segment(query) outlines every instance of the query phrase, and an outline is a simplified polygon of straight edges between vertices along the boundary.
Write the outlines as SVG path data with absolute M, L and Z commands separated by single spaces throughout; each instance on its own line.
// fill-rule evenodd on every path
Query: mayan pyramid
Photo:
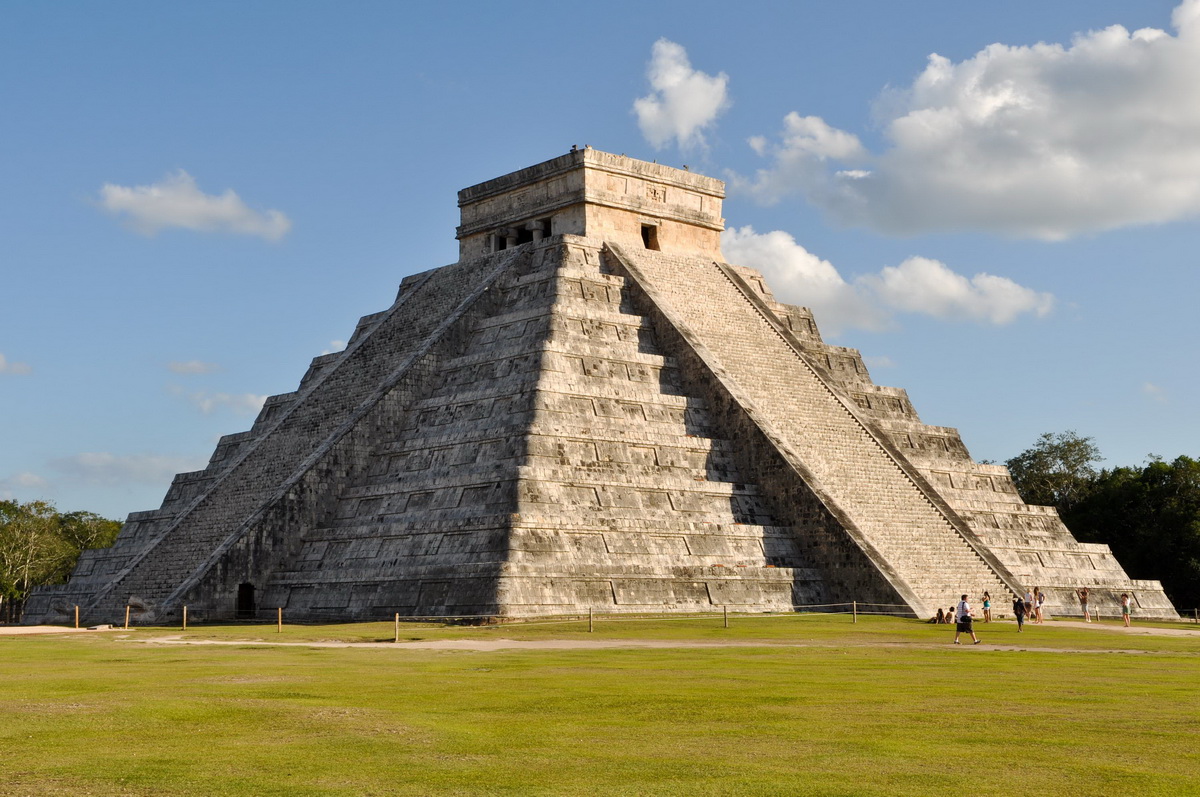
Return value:
M 405 278 L 391 307 L 362 319 L 344 351 L 315 358 L 295 392 L 269 398 L 251 430 L 222 438 L 205 470 L 177 475 L 160 509 L 131 514 L 113 548 L 85 552 L 68 585 L 37 591 L 26 608 L 26 622 L 61 619 L 78 604 L 87 622 L 115 621 L 132 605 L 135 622 L 166 622 L 187 606 L 192 616 L 219 619 L 284 611 L 289 618 L 340 619 L 450 615 L 529 616 L 598 611 L 776 610 L 852 601 L 893 605 L 918 617 L 988 589 L 1002 607 L 1010 593 L 1037 585 L 1048 593 L 1051 614 L 1078 614 L 1074 589 L 1089 586 L 1094 608 L 1114 612 L 1121 592 L 1131 592 L 1141 616 L 1176 617 L 1158 582 L 1129 580 L 1106 546 L 1076 542 L 1051 508 L 1023 504 L 1004 467 L 974 463 L 955 429 L 923 424 L 902 389 L 874 385 L 857 350 L 824 344 L 809 310 L 776 302 L 759 273 L 724 262 L 719 245 L 723 182 L 699 175 L 586 148 L 462 190 L 459 262 Z

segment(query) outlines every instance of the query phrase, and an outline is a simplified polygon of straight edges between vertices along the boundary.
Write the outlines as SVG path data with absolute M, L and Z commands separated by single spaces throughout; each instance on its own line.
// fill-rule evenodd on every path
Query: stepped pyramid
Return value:
M 1158 582 L 1129 580 L 1106 546 L 1077 543 L 1051 508 L 1024 505 L 1003 467 L 974 463 L 954 429 L 922 424 L 903 390 L 874 385 L 857 350 L 824 344 L 809 310 L 776 302 L 759 273 L 724 262 L 720 250 L 722 182 L 699 175 L 586 148 L 460 191 L 459 262 L 406 278 L 392 307 L 362 319 L 344 351 L 315 358 L 295 392 L 269 398 L 251 430 L 222 438 L 205 470 L 177 475 L 160 509 L 131 514 L 113 548 L 85 552 L 68 584 L 35 592 L 26 607 L 25 622 L 54 621 L 79 606 L 88 623 L 120 620 L 129 604 L 137 622 L 168 622 L 186 605 L 193 616 L 220 619 L 284 610 L 291 618 L 340 619 L 444 615 L 532 616 L 578 612 L 767 609 L 858 601 L 921 616 L 988 589 L 1003 609 L 1010 594 L 1037 585 L 1048 593 L 1051 614 L 1078 614 L 1074 589 L 1089 586 L 1094 608 L 1114 612 L 1121 592 L 1131 592 L 1142 616 L 1176 617 Z

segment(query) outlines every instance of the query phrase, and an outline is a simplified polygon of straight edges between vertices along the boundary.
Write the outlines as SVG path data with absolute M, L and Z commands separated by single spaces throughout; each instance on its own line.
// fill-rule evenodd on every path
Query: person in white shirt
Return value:
M 955 611 L 956 621 L 956 631 L 954 640 L 954 644 L 960 644 L 959 636 L 963 632 L 969 633 L 975 644 L 981 643 L 973 630 L 972 623 L 973 612 L 971 609 L 967 600 L 967 595 L 963 593 Z

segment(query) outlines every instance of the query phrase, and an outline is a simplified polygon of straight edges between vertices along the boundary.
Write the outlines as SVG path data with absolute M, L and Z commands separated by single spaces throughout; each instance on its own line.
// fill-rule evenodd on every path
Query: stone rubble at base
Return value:
M 776 302 L 760 273 L 724 262 L 719 245 L 723 183 L 707 177 L 588 148 L 462 190 L 459 262 L 406 278 L 392 307 L 362 319 L 344 351 L 316 357 L 295 392 L 269 398 L 250 431 L 224 436 L 205 470 L 177 475 L 159 510 L 131 514 L 113 548 L 84 552 L 69 584 L 37 590 L 26 606 L 25 623 L 59 622 L 79 605 L 86 623 L 123 622 L 127 604 L 136 624 L 174 620 L 186 604 L 193 621 L 264 615 L 336 620 L 449 615 L 528 616 L 603 611 L 789 610 L 792 606 L 847 602 L 885 604 L 921 616 L 988 589 L 1000 607 L 1012 592 L 1040 585 L 1050 614 L 1078 615 L 1077 587 L 1088 586 L 1092 611 L 1119 612 L 1119 593 L 1132 593 L 1139 616 L 1177 617 L 1158 582 L 1130 580 L 1105 545 L 1078 543 L 1051 508 L 1024 505 L 1004 467 L 974 463 L 955 429 L 922 424 L 903 389 L 874 385 L 858 351 L 823 343 L 810 310 Z

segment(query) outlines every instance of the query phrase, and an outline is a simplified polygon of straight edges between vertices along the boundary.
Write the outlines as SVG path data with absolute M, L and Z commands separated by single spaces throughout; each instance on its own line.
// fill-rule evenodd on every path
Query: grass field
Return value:
M 29 637 L 0 637 L 0 794 L 472 794 L 1151 795 L 1200 794 L 1200 630 L 1173 636 L 1136 636 L 1114 627 L 1035 626 L 1018 636 L 1010 623 L 978 626 L 984 645 L 953 646 L 948 628 L 895 618 L 808 615 L 766 618 L 734 617 L 728 630 L 716 619 L 599 622 L 590 635 L 585 623 L 473 628 L 404 624 L 400 638 L 422 642 L 520 640 L 547 645 L 535 650 L 427 650 L 394 646 L 311 647 L 268 643 L 392 641 L 391 623 L 316 627 L 229 626 Z M 672 647 L 561 649 L 602 640 Z M 232 645 L 149 644 L 167 637 Z

